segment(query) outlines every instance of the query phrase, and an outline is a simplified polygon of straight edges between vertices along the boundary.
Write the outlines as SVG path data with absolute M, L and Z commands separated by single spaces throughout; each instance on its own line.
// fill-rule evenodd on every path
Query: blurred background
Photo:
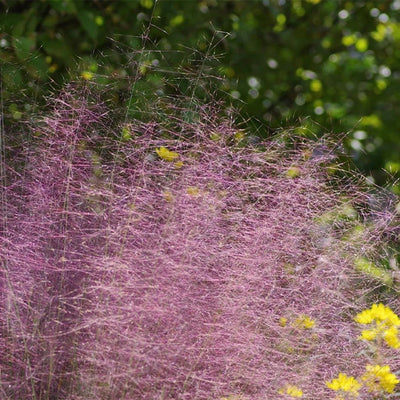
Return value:
M 184 96 L 206 102 L 209 97 L 220 99 L 227 108 L 237 108 L 240 121 L 252 135 L 267 137 L 282 128 L 291 127 L 298 134 L 322 134 L 332 132 L 340 137 L 345 133 L 344 145 L 354 162 L 369 181 L 388 188 L 396 194 L 400 194 L 400 136 L 400 0 L 358 1 L 326 0 L 241 0 L 237 1 L 205 0 L 85 0 L 0 0 L 0 52 L 2 104 L 8 141 L 16 140 L 12 126 L 26 119 L 40 106 L 46 103 L 46 96 L 72 80 L 107 88 L 112 107 L 121 107 L 133 117 L 159 96 Z

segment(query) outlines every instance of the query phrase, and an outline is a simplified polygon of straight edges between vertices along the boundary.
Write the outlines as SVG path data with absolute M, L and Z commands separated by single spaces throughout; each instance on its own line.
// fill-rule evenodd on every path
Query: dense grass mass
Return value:
M 328 399 L 336 395 L 325 383 L 343 373 L 356 376 L 363 373 L 366 363 L 389 364 L 393 372 L 400 368 L 399 351 L 388 347 L 377 348 L 357 338 L 361 331 L 353 317 L 374 302 L 381 301 L 398 313 L 400 309 L 394 295 L 397 290 L 392 271 L 373 264 L 395 217 L 388 209 L 367 216 L 368 194 L 353 180 L 337 178 L 329 172 L 339 168 L 328 142 L 310 142 L 296 137 L 289 146 L 284 137 L 254 144 L 227 118 L 220 117 L 214 106 L 199 107 L 191 118 L 180 118 L 184 110 L 170 103 L 166 118 L 155 118 L 147 122 L 131 120 L 118 125 L 102 107 L 91 105 L 84 94 L 71 93 L 59 96 L 46 116 L 33 125 L 34 140 L 4 165 L 7 177 L 3 190 L 0 290 L 0 387 L 2 399 L 134 400 L 273 399 L 295 397 L 301 393 L 286 388 L 295 385 L 306 399 Z M 373 398 L 377 394 L 361 388 L 361 398 Z

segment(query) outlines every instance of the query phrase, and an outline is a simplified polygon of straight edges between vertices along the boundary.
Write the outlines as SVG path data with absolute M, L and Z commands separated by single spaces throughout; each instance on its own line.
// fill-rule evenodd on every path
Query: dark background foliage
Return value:
M 238 1 L 104 0 L 0 0 L 0 50 L 3 105 L 7 122 L 17 121 L 26 117 L 48 92 L 64 82 L 74 78 L 109 86 L 110 100 L 133 114 L 139 109 L 145 109 L 147 99 L 166 94 L 175 95 L 183 94 L 202 99 L 209 91 L 208 84 L 213 76 L 212 94 L 239 108 L 244 122 L 253 117 L 248 130 L 263 136 L 272 135 L 279 127 L 298 126 L 297 133 L 348 132 L 345 143 L 357 166 L 380 185 L 391 184 L 392 190 L 399 194 L 400 186 L 395 182 L 400 173 L 400 122 L 397 114 L 400 98 L 400 0 L 358 1 L 328 0 L 280 0 Z

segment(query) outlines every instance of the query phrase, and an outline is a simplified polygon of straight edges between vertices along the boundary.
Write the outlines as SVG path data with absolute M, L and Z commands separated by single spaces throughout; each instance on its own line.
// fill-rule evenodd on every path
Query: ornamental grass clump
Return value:
M 4 184 L 1 243 L 0 356 L 0 390 L 2 399 L 69 400 L 167 400 L 329 398 L 334 388 L 356 395 L 361 384 L 372 385 L 371 374 L 378 374 L 385 389 L 395 390 L 394 382 L 385 366 L 390 364 L 392 372 L 400 368 L 400 358 L 384 353 L 390 359 L 377 371 L 377 364 L 365 369 L 364 342 L 358 338 L 353 316 L 366 306 L 371 297 L 384 296 L 390 305 L 390 293 L 398 289 L 354 267 L 356 257 L 378 258 L 388 224 L 378 224 L 367 218 L 368 195 L 355 180 L 334 177 L 330 171 L 341 169 L 326 139 L 321 153 L 320 144 L 288 133 L 254 145 L 215 104 L 196 106 L 194 118 L 183 117 L 186 110 L 171 100 L 155 106 L 152 118 L 119 121 L 103 106 L 89 101 L 87 94 L 71 91 L 54 100 L 52 110 L 33 124 L 32 140 L 14 154 L 14 160 L 2 160 L 8 173 Z M 395 344 L 391 325 L 374 317 L 369 323 L 386 342 Z M 364 376 L 357 384 L 349 375 Z M 365 398 L 373 398 L 373 392 L 365 391 Z

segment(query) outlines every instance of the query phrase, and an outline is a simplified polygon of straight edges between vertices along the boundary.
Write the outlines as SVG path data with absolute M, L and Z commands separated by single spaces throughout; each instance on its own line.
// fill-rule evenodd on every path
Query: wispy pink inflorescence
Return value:
M 354 256 L 373 254 L 381 242 L 372 240 L 378 236 L 377 230 L 351 215 L 341 220 L 337 217 L 343 209 L 366 201 L 367 196 L 354 185 L 345 185 L 328 174 L 326 166 L 335 162 L 331 153 L 312 155 L 318 144 L 298 138 L 296 146 L 286 146 L 284 141 L 275 140 L 252 146 L 230 121 L 218 116 L 212 105 L 199 110 L 191 123 L 180 119 L 181 109 L 169 109 L 170 118 L 148 122 L 125 121 L 122 127 L 113 123 L 110 116 L 89 105 L 84 96 L 64 95 L 54 102 L 54 110 L 34 127 L 37 138 L 26 150 L 24 170 L 20 175 L 9 173 L 9 185 L 5 188 L 8 214 L 2 216 L 6 228 L 1 237 L 0 371 L 1 399 L 140 399 L 144 400 L 267 399 L 284 398 L 281 387 L 300 386 L 304 399 L 328 398 L 329 390 L 323 383 L 342 371 L 353 375 L 364 369 L 364 359 L 355 356 L 363 346 L 356 338 L 353 318 L 371 289 L 354 268 Z M 351 240 L 351 233 L 359 225 L 359 239 Z M 392 368 L 400 366 L 399 358 L 393 360 Z

